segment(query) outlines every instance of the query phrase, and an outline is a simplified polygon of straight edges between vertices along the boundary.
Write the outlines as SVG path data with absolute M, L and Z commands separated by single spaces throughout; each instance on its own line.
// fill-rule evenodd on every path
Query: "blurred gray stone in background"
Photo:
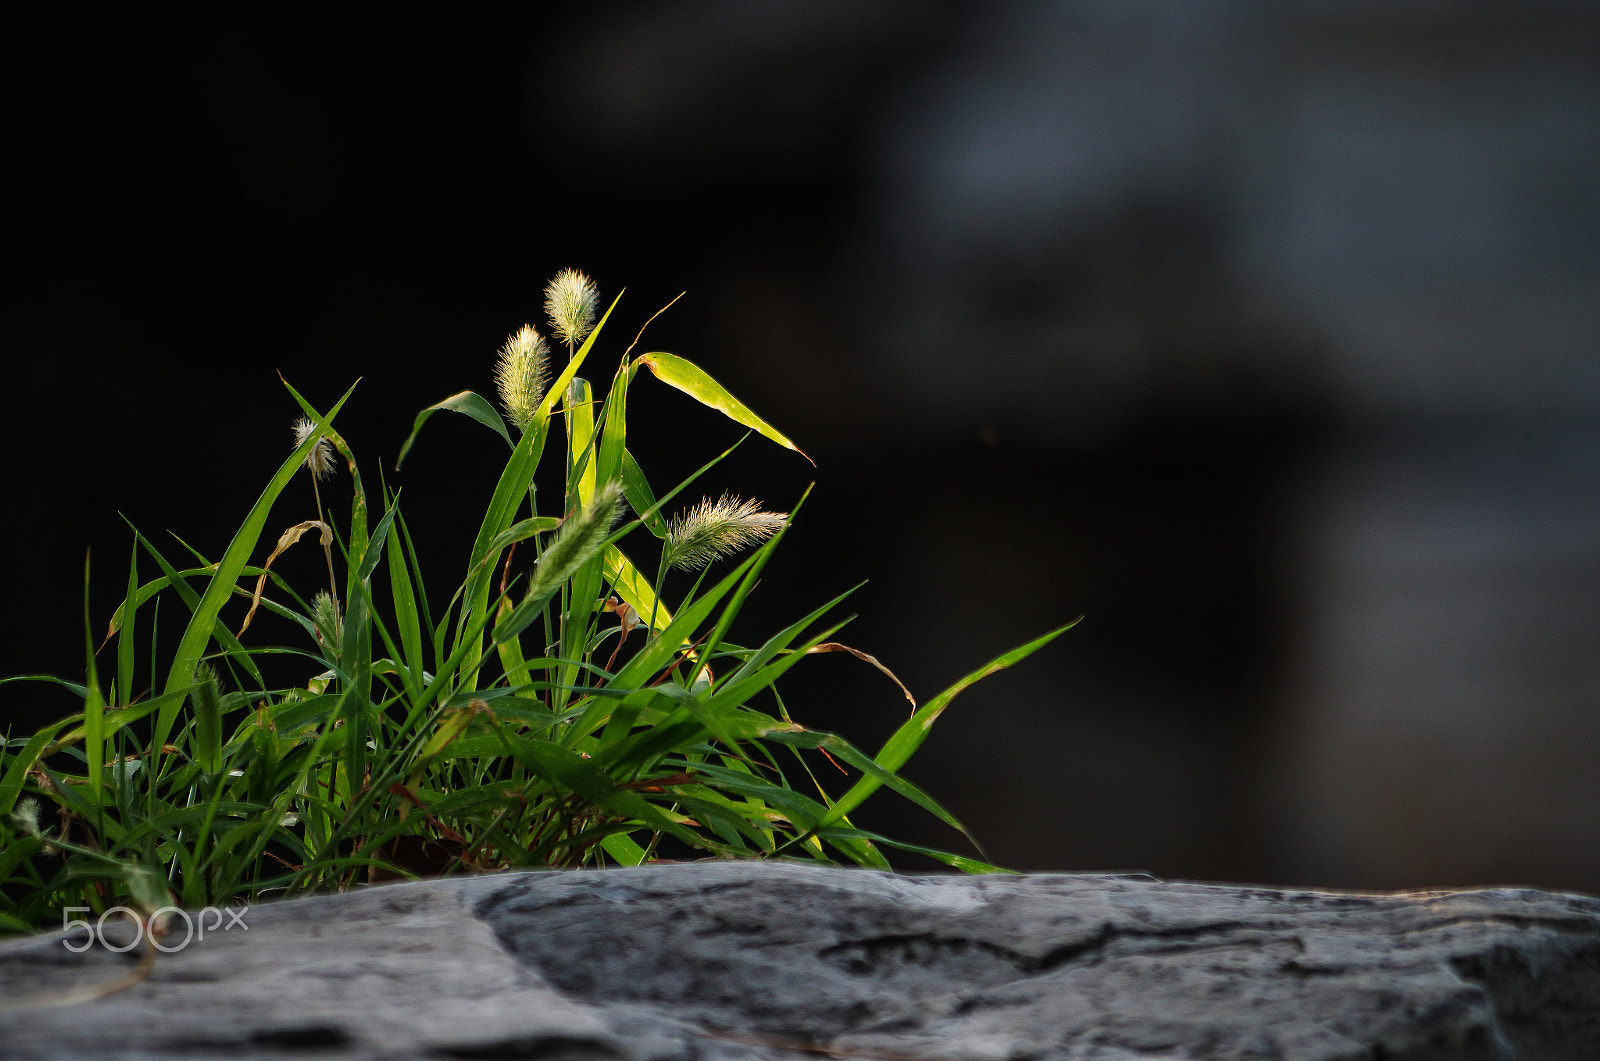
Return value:
M 737 221 L 707 228 L 733 254 L 701 290 L 730 290 L 727 347 L 766 351 L 762 368 L 727 368 L 751 403 L 812 425 L 847 461 L 865 451 L 895 475 L 874 481 L 874 502 L 900 512 L 942 490 L 962 509 L 899 524 L 888 582 L 903 608 L 868 647 L 927 694 L 972 662 L 1083 610 L 1089 619 L 1057 652 L 966 693 L 912 771 L 970 822 L 998 860 L 1031 867 L 1129 866 L 1340 885 L 1393 886 L 1520 880 L 1600 891 L 1595 832 L 1600 804 L 1600 499 L 1600 11 L 1587 4 L 1249 2 L 735 3 L 707 0 L 685 9 L 624 8 L 593 24 L 571 67 L 600 72 L 563 104 L 599 159 L 649 159 L 664 188 L 789 179 L 797 225 L 814 224 L 813 261 L 762 260 Z M 848 188 L 848 216 L 809 214 L 804 191 L 830 181 Z

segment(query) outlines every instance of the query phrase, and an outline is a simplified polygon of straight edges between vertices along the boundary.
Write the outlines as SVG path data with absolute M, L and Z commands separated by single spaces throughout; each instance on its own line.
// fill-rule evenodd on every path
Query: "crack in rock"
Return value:
M 1538 1057 L 1591 1057 L 1588 1046 L 1557 1049 L 1552 1041 L 1600 1042 L 1600 1019 L 1575 1002 L 1553 1037 L 1524 1026 L 1530 1003 L 1508 994 L 1502 1021 L 1499 994 L 1511 974 L 1497 967 L 1477 977 L 1455 959 L 1495 950 L 1573 953 L 1571 997 L 1590 991 L 1600 937 L 1600 901 L 1522 890 L 1363 896 L 1082 876 L 905 879 L 797 866 L 709 864 L 621 871 L 606 879 L 551 875 L 521 878 L 477 906 L 506 948 L 561 990 L 604 1011 L 620 1004 L 667 1014 L 690 1025 L 776 1037 L 803 1036 L 843 1053 L 896 1051 L 932 1059 L 1129 1057 L 1157 1051 L 1184 1058 L 1514 1057 L 1523 1042 L 1539 1045 Z M 596 890 L 606 891 L 611 909 L 596 921 Z

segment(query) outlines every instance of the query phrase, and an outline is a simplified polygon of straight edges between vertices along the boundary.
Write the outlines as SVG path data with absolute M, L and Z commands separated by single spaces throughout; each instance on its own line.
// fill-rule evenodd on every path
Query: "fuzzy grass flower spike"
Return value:
M 664 548 L 664 563 L 668 566 L 687 571 L 698 570 L 712 561 L 766 541 L 783 526 L 787 514 L 760 511 L 760 501 L 744 500 L 725 494 L 714 502 L 707 498 L 671 520 Z
M 305 460 L 305 464 L 312 476 L 312 483 L 319 523 L 323 530 L 322 543 L 328 570 L 330 589 L 337 593 L 337 585 L 332 556 L 332 535 L 327 523 L 320 494 L 319 481 L 331 477 L 335 470 L 333 445 L 325 435 L 313 445 Z M 294 424 L 295 448 L 303 445 L 317 429 L 316 421 L 303 416 Z M 256 597 L 258 601 L 262 586 L 258 585 Z M 246 626 L 250 622 L 247 615 Z M 251 615 L 255 612 L 252 606 Z
M 306 466 L 316 480 L 323 480 L 331 477 L 334 472 L 333 447 L 327 438 L 321 438 L 306 457 Z M 296 448 L 303 444 L 316 429 L 316 423 L 308 418 L 300 418 L 293 426 Z
M 313 598 L 312 617 L 314 633 L 319 644 L 329 654 L 329 658 L 337 658 L 341 652 L 342 620 L 337 603 L 327 590 L 319 590 Z
M 589 505 L 564 520 L 537 564 L 528 591 L 530 597 L 536 596 L 546 588 L 558 585 L 570 578 L 599 552 L 622 510 L 623 492 L 620 482 L 609 482 L 597 488 Z
M 503 408 L 521 433 L 533 419 L 548 382 L 548 347 L 544 338 L 531 325 L 525 324 L 511 335 L 500 351 L 494 374 Z
M 570 350 L 586 338 L 593 327 L 598 299 L 598 291 L 595 283 L 586 275 L 574 269 L 563 269 L 547 286 L 545 294 L 545 307 L 555 336 L 566 344 Z
M 31 798 L 26 798 L 19 801 L 10 816 L 13 826 L 27 836 L 37 837 L 41 835 L 40 816 L 40 806 L 38 800 Z

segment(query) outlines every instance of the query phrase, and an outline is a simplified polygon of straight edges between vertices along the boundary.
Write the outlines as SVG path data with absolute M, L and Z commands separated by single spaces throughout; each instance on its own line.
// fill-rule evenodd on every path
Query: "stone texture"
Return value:
M 783 864 L 706 863 L 595 872 L 539 873 L 407 884 L 252 908 L 238 928 L 161 957 L 145 981 L 107 999 L 62 1006 L 26 1005 L 52 993 L 116 978 L 134 961 L 99 949 L 72 956 L 54 935 L 0 945 L 0 1050 L 6 1057 L 426 1057 L 698 1059 L 777 1058 L 803 1050 L 835 1056 L 942 1061 L 1096 1059 L 1590 1058 L 1600 1046 L 1600 899 L 1527 890 L 1360 894 L 1164 882 L 1141 876 L 1071 875 L 911 877 Z
M 560 996 L 498 945 L 489 925 L 472 915 L 474 887 L 505 882 L 480 878 L 405 885 L 251 907 L 241 915 L 247 928 L 215 932 L 173 954 L 161 955 L 142 984 L 104 999 L 65 1006 L 31 1007 L 2 1015 L 0 1053 L 7 1057 L 275 1057 L 291 1050 L 298 1057 L 618 1057 L 624 1052 L 593 1009 Z M 80 955 L 65 950 L 57 933 L 0 947 L 0 1008 L 115 979 L 135 965 L 139 950 L 119 954 L 95 947 Z

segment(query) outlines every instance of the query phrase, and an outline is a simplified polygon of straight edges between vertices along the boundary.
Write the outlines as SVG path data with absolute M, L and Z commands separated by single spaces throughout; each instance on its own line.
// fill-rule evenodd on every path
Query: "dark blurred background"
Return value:
M 539 321 L 543 281 L 570 264 L 624 297 L 591 373 L 600 381 L 649 314 L 686 289 L 641 345 L 694 359 L 806 449 L 818 466 L 755 438 L 706 482 L 784 507 L 818 484 L 747 614 L 751 640 L 864 578 L 844 640 L 879 657 L 924 698 L 993 655 L 1081 613 L 1078 629 L 956 700 L 908 771 L 966 821 L 996 860 L 1023 869 L 1145 869 L 1165 876 L 1365 887 L 1527 883 L 1600 893 L 1600 13 L 1591 3 L 1282 0 L 697 0 L 673 4 L 604 1 L 553 8 L 456 5 L 415 15 L 345 4 L 234 6 L 200 15 L 75 8 L 9 34 L 6 299 L 1 672 L 83 673 L 82 570 L 91 547 L 96 636 L 122 592 L 133 522 L 178 557 L 176 535 L 215 557 L 286 452 L 296 411 L 276 372 L 324 407 L 363 377 L 340 423 L 372 482 L 398 484 L 442 598 L 453 587 L 504 447 L 465 417 L 435 417 L 402 474 L 392 464 L 415 410 L 466 387 L 490 393 L 494 349 L 523 320 Z M 864 664 L 838 654 L 807 661 L 788 686 L 795 715 L 875 748 L 907 709 L 895 687 Z M 661 490 L 741 433 L 650 379 L 629 402 L 639 458 Z M 73 705 L 44 686 L 0 686 L 0 722 L 21 730 Z M 920 812 L 879 796 L 865 821 L 908 840 L 960 844 Z M 309 514 L 304 480 L 284 495 L 263 542 Z

